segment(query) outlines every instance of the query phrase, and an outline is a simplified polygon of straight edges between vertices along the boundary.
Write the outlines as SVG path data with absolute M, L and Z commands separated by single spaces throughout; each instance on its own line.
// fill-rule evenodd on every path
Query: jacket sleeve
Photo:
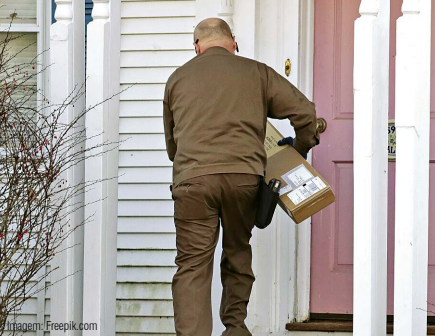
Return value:
M 173 162 L 177 150 L 177 146 L 174 140 L 173 130 L 174 128 L 174 121 L 173 114 L 170 108 L 169 96 L 168 87 L 168 81 L 165 86 L 164 96 L 163 103 L 163 115 L 164 129 L 165 135 L 166 149 L 169 159 Z
M 316 122 L 317 122 L 316 115 L 315 104 L 308 100 L 305 95 L 301 92 L 291 83 L 285 78 L 279 74 L 272 68 L 266 65 L 267 69 L 267 95 L 268 117 L 275 119 L 281 119 L 288 118 L 295 131 L 296 135 L 293 147 L 300 152 L 305 154 L 313 147 L 318 144 L 320 140 Z

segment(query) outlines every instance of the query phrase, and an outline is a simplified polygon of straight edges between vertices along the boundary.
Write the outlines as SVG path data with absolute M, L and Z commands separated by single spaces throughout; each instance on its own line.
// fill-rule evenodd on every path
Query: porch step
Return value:
M 286 330 L 293 331 L 310 331 L 333 332 L 353 332 L 353 321 L 336 320 L 324 319 L 314 319 L 306 322 L 290 323 L 286 323 Z M 435 325 L 431 322 L 427 327 L 427 335 L 435 335 Z M 393 322 L 387 322 L 387 334 L 393 334 Z

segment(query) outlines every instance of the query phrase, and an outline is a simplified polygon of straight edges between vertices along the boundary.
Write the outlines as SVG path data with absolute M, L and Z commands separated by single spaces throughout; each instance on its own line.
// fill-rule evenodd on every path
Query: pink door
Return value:
M 315 0 L 315 44 L 314 67 L 314 100 L 316 104 L 318 116 L 326 119 L 328 126 L 326 132 L 321 135 L 321 144 L 313 149 L 313 165 L 331 184 L 336 195 L 336 202 L 313 217 L 312 222 L 311 283 L 310 312 L 317 313 L 352 314 L 353 296 L 353 180 L 353 94 L 354 22 L 359 16 L 358 10 L 361 0 Z M 432 57 L 432 76 L 430 173 L 431 171 L 430 194 L 429 265 L 429 275 L 428 302 L 435 304 L 435 205 L 435 143 L 435 57 Z M 393 276 L 394 254 L 394 192 L 395 162 L 389 162 L 388 257 L 388 314 L 393 315 Z M 394 120 L 395 52 L 396 20 L 401 14 L 402 1 L 391 1 L 390 104 L 389 117 Z M 435 55 L 435 7 L 433 5 L 432 54 Z M 434 306 L 429 306 L 428 310 L 435 310 Z

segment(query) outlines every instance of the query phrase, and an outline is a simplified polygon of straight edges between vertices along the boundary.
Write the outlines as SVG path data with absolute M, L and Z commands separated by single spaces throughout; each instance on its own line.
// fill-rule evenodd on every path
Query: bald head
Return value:
M 194 44 L 197 49 L 198 54 L 213 46 L 220 46 L 225 48 L 234 54 L 235 46 L 235 41 L 233 40 L 231 30 L 228 24 L 223 20 L 219 18 L 208 18 L 203 20 L 195 27 L 194 34 Z M 195 42 L 199 40 L 197 45 Z
M 227 23 L 223 20 L 219 18 L 209 18 L 201 21 L 196 27 L 194 31 L 194 40 L 198 39 L 201 41 L 208 42 L 212 40 L 219 40 L 232 39 L 231 29 Z

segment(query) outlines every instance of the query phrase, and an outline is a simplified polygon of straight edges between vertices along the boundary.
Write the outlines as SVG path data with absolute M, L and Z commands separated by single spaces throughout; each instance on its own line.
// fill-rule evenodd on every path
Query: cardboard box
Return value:
M 266 132 L 265 147 L 268 160 L 266 170 L 266 181 L 268 182 L 273 178 L 281 180 L 282 184 L 280 191 L 280 197 L 278 203 L 283 210 L 292 218 L 295 223 L 299 223 L 321 210 L 335 201 L 335 196 L 330 186 L 318 172 L 290 145 L 278 146 L 277 141 L 281 140 L 283 137 L 270 122 L 268 122 Z

